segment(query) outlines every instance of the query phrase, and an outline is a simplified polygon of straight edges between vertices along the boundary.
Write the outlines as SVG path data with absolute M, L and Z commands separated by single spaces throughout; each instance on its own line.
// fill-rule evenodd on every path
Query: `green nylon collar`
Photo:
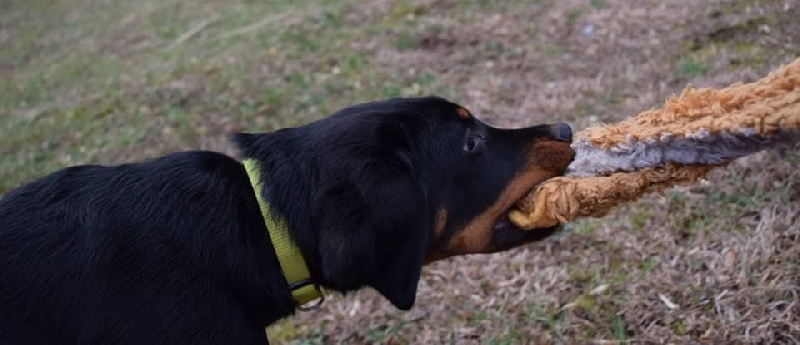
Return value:
M 292 293 L 293 298 L 299 309 L 304 310 L 316 309 L 324 300 L 324 296 L 319 287 L 313 283 L 307 266 L 301 252 L 291 239 L 285 221 L 270 212 L 269 205 L 261 196 L 261 175 L 256 161 L 252 159 L 244 159 L 243 163 L 252 185 L 264 219 L 273 246 L 279 261 L 282 272 Z M 313 301 L 318 301 L 311 306 L 306 306 Z

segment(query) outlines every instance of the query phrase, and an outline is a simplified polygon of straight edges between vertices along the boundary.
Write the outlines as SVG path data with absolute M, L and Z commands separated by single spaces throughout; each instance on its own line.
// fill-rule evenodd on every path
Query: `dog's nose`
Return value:
M 555 140 L 567 142 L 572 142 L 573 136 L 572 129 L 568 124 L 564 123 L 551 124 L 550 128 L 552 135 Z

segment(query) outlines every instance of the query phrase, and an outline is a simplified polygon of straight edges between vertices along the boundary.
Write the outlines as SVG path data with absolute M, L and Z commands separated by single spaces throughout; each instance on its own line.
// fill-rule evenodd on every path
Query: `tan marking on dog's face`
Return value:
M 500 194 L 496 201 L 483 212 L 475 217 L 462 229 L 454 234 L 443 250 L 432 253 L 427 256 L 425 262 L 429 263 L 452 256 L 476 253 L 490 253 L 500 250 L 492 245 L 492 236 L 495 223 L 519 200 L 529 191 L 537 185 L 550 178 L 562 175 L 573 158 L 574 154 L 568 143 L 552 141 L 540 141 L 532 145 L 528 159 L 528 168 L 516 176 Z
M 456 114 L 457 113 L 459 117 L 461 117 L 465 119 L 469 119 L 471 116 L 470 112 L 466 109 L 462 107 L 458 107 L 456 110 Z

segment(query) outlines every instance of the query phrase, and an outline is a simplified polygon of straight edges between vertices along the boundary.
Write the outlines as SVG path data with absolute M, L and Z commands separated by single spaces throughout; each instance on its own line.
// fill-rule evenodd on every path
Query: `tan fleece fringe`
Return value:
M 680 96 L 668 99 L 663 110 L 649 110 L 617 124 L 592 127 L 576 134 L 576 144 L 581 142 L 608 150 L 618 145 L 632 141 L 648 143 L 664 136 L 685 137 L 691 139 L 693 134 L 703 131 L 713 134 L 722 132 L 741 133 L 767 138 L 780 134 L 800 132 L 800 58 L 777 70 L 757 82 L 748 84 L 739 83 L 723 89 L 694 89 L 689 85 Z M 509 218 L 516 225 L 524 229 L 544 228 L 569 222 L 581 217 L 602 217 L 620 203 L 630 202 L 650 192 L 662 192 L 672 186 L 693 183 L 704 177 L 714 168 L 726 165 L 730 161 L 715 165 L 681 165 L 665 162 L 662 167 L 647 167 L 631 172 L 619 172 L 604 176 L 574 177 L 568 176 L 554 178 L 544 182 L 524 197 L 510 213 Z
M 664 134 L 679 136 L 694 133 L 704 129 L 712 134 L 746 128 L 753 128 L 757 134 L 768 136 L 783 128 L 797 129 L 800 125 L 800 116 L 796 112 L 800 102 L 800 91 L 796 89 L 800 84 L 800 59 L 786 66 L 753 83 L 745 84 L 738 83 L 723 89 L 714 89 L 708 88 L 698 89 L 688 86 L 681 95 L 667 100 L 663 109 L 655 109 L 647 111 L 614 125 L 604 125 L 588 128 L 576 134 L 576 141 L 587 141 L 593 146 L 610 148 L 627 140 L 644 141 L 649 138 L 657 138 Z

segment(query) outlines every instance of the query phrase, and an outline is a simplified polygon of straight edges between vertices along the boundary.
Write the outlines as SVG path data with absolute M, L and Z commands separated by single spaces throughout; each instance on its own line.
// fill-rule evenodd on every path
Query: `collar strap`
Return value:
M 299 249 L 290 238 L 289 232 L 285 221 L 270 211 L 269 205 L 263 198 L 261 194 L 262 189 L 260 169 L 255 159 L 244 159 L 243 163 L 252 185 L 265 222 L 269 237 L 279 261 L 281 269 L 295 302 L 300 310 L 313 310 L 320 306 L 325 299 L 319 286 L 313 282 L 303 256 Z M 316 302 L 309 306 L 312 301 Z

